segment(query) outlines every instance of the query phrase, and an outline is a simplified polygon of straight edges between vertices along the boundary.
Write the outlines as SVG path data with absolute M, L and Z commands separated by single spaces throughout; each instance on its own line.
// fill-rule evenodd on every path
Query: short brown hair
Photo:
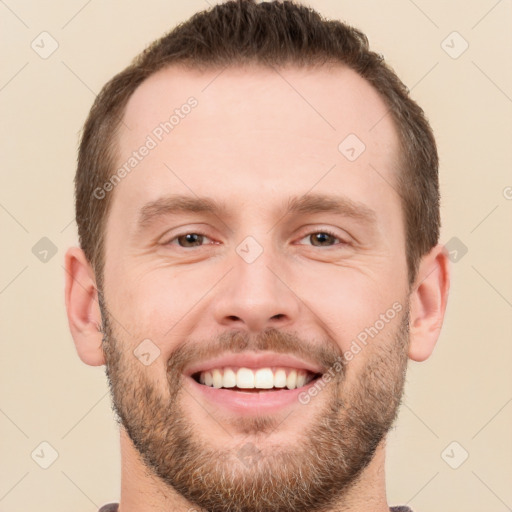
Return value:
M 100 289 L 104 263 L 104 236 L 106 221 L 113 192 L 98 200 L 94 191 L 105 183 L 114 172 L 117 155 L 116 137 L 128 100 L 139 85 L 148 77 L 166 66 L 177 64 L 200 70 L 252 64 L 267 66 L 282 66 L 313 67 L 325 64 L 342 64 L 355 71 L 375 88 L 386 103 L 399 135 L 401 168 L 397 173 L 397 182 L 405 219 L 406 249 L 409 285 L 415 281 L 420 258 L 438 243 L 440 225 L 438 169 L 438 155 L 432 131 L 423 111 L 409 96 L 408 90 L 380 55 L 370 50 L 367 37 L 360 31 L 337 20 L 325 20 L 314 10 L 287 0 L 258 3 L 253 0 L 232 0 L 196 14 L 153 43 L 133 60 L 132 64 L 109 81 L 96 98 L 84 126 L 80 144 L 75 182 L 76 218 L 81 246 L 95 271 Z

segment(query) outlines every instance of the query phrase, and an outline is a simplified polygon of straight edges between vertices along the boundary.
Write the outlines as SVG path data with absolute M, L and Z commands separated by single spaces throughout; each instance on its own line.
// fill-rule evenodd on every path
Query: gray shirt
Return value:
M 118 510 L 118 503 L 112 503 L 104 505 L 100 508 L 98 512 L 117 512 Z M 390 508 L 390 512 L 413 512 L 409 507 L 405 506 L 396 506 Z

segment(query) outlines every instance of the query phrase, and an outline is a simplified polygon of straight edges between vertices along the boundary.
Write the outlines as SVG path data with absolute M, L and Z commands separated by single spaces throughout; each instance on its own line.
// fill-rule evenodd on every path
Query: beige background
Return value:
M 3 36 L 0 84 L 1 128 L 1 161 L 0 216 L 3 243 L 0 279 L 1 342 L 0 395 L 0 512 L 96 511 L 101 504 L 119 499 L 120 465 L 118 439 L 103 369 L 85 366 L 78 358 L 68 329 L 63 302 L 63 257 L 67 247 L 77 242 L 72 198 L 78 133 L 95 96 L 105 82 L 148 43 L 208 4 L 205 0 L 125 2 L 109 0 L 55 0 L 47 2 L 5 0 L 0 2 L 0 30 Z M 387 469 L 389 503 L 407 503 L 417 511 L 472 512 L 512 510 L 512 342 L 512 235 L 512 98 L 512 30 L 512 3 L 508 0 L 451 1 L 397 0 L 392 2 L 313 0 L 309 3 L 326 16 L 340 18 L 366 31 L 374 49 L 384 54 L 426 111 L 436 132 L 441 158 L 443 243 L 459 244 L 458 261 L 452 264 L 453 280 L 446 320 L 437 348 L 428 362 L 411 364 L 404 402 L 396 428 L 390 436 Z M 45 60 L 31 48 L 31 42 L 50 50 L 49 36 L 37 36 L 47 30 L 60 46 Z M 41 246 L 34 247 L 43 236 L 51 240 L 57 252 L 41 262 Z M 59 456 L 46 470 L 38 464 L 51 462 L 51 449 L 39 443 L 48 442 Z M 456 59 L 465 42 L 457 35 L 448 36 L 456 30 L 470 47 Z M 460 462 L 466 450 L 470 456 L 457 470 L 449 466 Z M 460 243 L 469 249 L 463 256 Z

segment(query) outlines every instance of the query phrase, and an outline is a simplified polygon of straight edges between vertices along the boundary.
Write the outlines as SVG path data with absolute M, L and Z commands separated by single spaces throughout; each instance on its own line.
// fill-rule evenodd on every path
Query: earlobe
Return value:
M 439 244 L 426 255 L 421 260 L 416 281 L 410 296 L 410 334 L 409 357 L 415 361 L 423 361 L 429 357 L 433 351 L 441 331 L 447 303 L 450 283 L 450 276 L 449 261 L 447 251 Z
M 65 300 L 68 320 L 71 333 L 80 359 L 85 363 L 92 366 L 97 366 L 105 364 L 102 346 L 103 335 L 100 329 L 101 323 L 101 315 L 98 300 L 98 294 L 94 272 L 83 251 L 79 248 L 73 247 L 68 250 L 65 257 Z

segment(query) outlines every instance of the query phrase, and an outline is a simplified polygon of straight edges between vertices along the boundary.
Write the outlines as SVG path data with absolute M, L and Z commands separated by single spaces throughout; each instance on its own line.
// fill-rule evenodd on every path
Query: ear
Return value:
M 80 359 L 85 363 L 92 366 L 97 366 L 105 364 L 102 346 L 103 335 L 100 331 L 102 320 L 98 300 L 98 294 L 94 272 L 83 251 L 76 246 L 68 250 L 65 257 L 65 299 L 69 326 Z
M 410 296 L 410 334 L 409 357 L 415 361 L 423 361 L 431 355 L 440 334 L 446 308 L 450 283 L 448 251 L 440 243 L 421 259 L 417 277 Z

